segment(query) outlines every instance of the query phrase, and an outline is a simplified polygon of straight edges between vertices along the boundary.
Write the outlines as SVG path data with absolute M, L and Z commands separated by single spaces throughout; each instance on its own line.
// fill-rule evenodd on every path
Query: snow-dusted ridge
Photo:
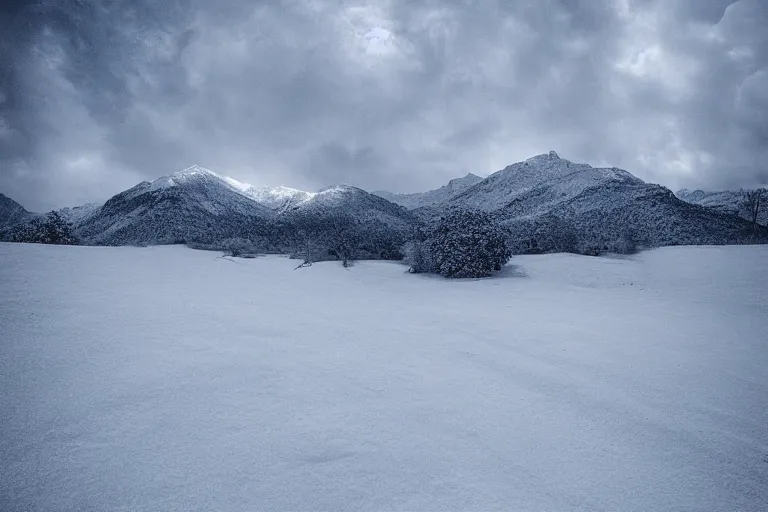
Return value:
M 1 193 L 0 194 L 0 230 L 10 228 L 16 224 L 25 222 L 37 215 L 28 211 L 19 203 Z
M 688 202 L 703 204 L 716 197 L 702 192 L 680 191 L 687 202 L 680 200 L 665 187 L 647 183 L 618 168 L 596 168 L 587 164 L 570 162 L 551 151 L 511 165 L 483 179 L 471 173 L 453 180 L 438 189 L 421 194 L 370 193 L 351 185 L 334 185 L 313 193 L 285 186 L 256 187 L 197 165 L 137 185 L 114 196 L 101 206 L 93 204 L 59 211 L 74 223 L 83 241 L 95 244 L 146 244 L 220 240 L 237 236 L 271 240 L 275 248 L 292 236 L 284 230 L 308 219 L 321 220 L 342 212 L 361 222 L 368 233 L 390 230 L 401 237 L 430 225 L 451 208 L 485 210 L 510 230 L 510 238 L 529 239 L 528 233 L 537 229 L 536 223 L 558 219 L 567 223 L 584 243 L 603 245 L 631 230 L 644 245 L 761 243 L 768 240 L 768 230 L 757 229 L 734 215 L 732 209 L 695 207 Z M 37 215 L 27 213 L 18 205 L 9 200 L 0 205 L 0 228 Z
M 262 187 L 256 187 L 248 183 L 242 182 L 230 177 L 219 174 L 207 168 L 197 165 L 193 165 L 187 168 L 159 178 L 151 182 L 151 190 L 160 190 L 165 188 L 177 186 L 181 184 L 200 179 L 214 179 L 219 180 L 236 192 L 273 210 L 280 210 L 289 205 L 294 206 L 298 203 L 311 199 L 316 193 L 304 191 L 284 186 Z
M 752 216 L 745 206 L 744 201 L 745 199 L 743 191 L 734 190 L 712 191 L 681 189 L 674 194 L 682 200 L 692 204 L 699 205 L 711 209 L 720 213 L 735 215 L 750 221 Z M 768 208 L 761 208 L 759 215 L 757 220 L 759 224 L 768 225 Z
M 275 212 L 250 198 L 243 191 L 244 185 L 224 177 L 204 167 L 195 165 L 149 182 L 143 182 L 111 198 L 97 211 L 77 227 L 83 239 L 91 243 L 112 245 L 173 243 L 226 238 L 236 236 L 263 234 L 269 231 L 269 224 L 275 216 Z
M 57 210 L 62 217 L 68 221 L 76 225 L 85 221 L 101 209 L 102 203 L 88 203 L 83 205 L 72 207 L 68 207 Z
M 450 203 L 455 206 L 490 211 L 494 211 L 506 206 L 516 198 L 521 197 L 543 187 L 552 189 L 552 201 L 557 202 L 577 195 L 590 188 L 608 184 L 612 182 L 620 182 L 637 185 L 644 183 L 629 172 L 615 168 L 595 168 L 588 164 L 572 162 L 562 158 L 553 150 L 511 165 L 491 175 L 484 180 L 451 199 Z M 531 211 L 532 216 L 550 203 L 539 201 Z
M 284 186 L 264 187 L 255 187 L 248 185 L 241 190 L 244 195 L 269 208 L 280 211 L 312 199 L 318 193 L 304 191 Z
M 373 194 L 405 207 L 412 210 L 417 208 L 441 205 L 484 179 L 472 173 L 469 173 L 463 177 L 450 180 L 449 183 L 437 189 L 421 193 L 403 194 L 397 194 L 385 191 L 375 191 Z

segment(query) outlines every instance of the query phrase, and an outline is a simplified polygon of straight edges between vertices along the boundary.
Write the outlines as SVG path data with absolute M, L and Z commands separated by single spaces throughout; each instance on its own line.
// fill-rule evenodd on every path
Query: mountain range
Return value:
M 723 205 L 732 203 L 732 199 L 706 202 L 705 198 L 720 198 L 717 194 L 678 192 L 677 196 L 663 186 L 647 183 L 619 168 L 595 168 L 587 164 L 570 162 L 552 151 L 509 166 L 484 178 L 471 174 L 453 180 L 439 189 L 417 194 L 370 193 L 348 185 L 336 185 L 313 193 L 286 187 L 256 188 L 196 165 L 149 182 L 143 182 L 112 197 L 102 205 L 94 204 L 58 210 L 61 215 L 74 224 L 77 234 L 88 244 L 106 245 L 189 243 L 209 244 L 236 237 L 259 240 L 264 247 L 286 252 L 300 225 L 319 229 L 343 215 L 353 219 L 363 230 L 390 244 L 401 243 L 417 230 L 429 227 L 448 211 L 455 209 L 485 210 L 507 229 L 512 243 L 529 243 L 529 238 L 556 237 L 566 232 L 581 245 L 608 246 L 617 239 L 631 237 L 636 244 L 647 246 L 687 244 L 728 244 L 768 242 L 768 229 L 754 226 Z M 5 196 L 0 195 L 0 232 L 36 216 Z M 372 248 L 371 255 L 383 252 Z
M 375 191 L 373 194 L 410 209 L 416 209 L 422 207 L 436 206 L 445 203 L 457 195 L 463 192 L 472 186 L 482 181 L 482 177 L 470 173 L 463 177 L 451 180 L 448 184 L 443 186 L 438 189 L 429 191 L 423 193 L 401 194 L 397 194 L 384 191 Z
M 724 214 L 735 215 L 751 221 L 751 215 L 744 206 L 745 199 L 743 191 L 726 190 L 727 191 L 710 191 L 682 189 L 675 193 L 677 197 L 687 202 L 703 206 Z M 768 225 L 768 206 L 762 208 L 759 212 L 757 220 L 759 224 Z
M 192 241 L 200 243 L 212 242 L 221 237 L 245 237 L 268 232 L 276 213 L 269 208 L 247 197 L 235 183 L 199 166 L 193 166 L 184 170 L 157 179 L 151 182 L 144 181 L 132 188 L 118 194 L 80 220 L 76 225 L 78 234 L 89 243 L 104 245 L 149 244 L 166 244 Z

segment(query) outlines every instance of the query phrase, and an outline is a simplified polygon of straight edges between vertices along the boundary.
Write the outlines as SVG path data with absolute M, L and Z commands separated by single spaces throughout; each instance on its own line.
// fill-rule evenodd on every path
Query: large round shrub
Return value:
M 486 213 L 463 210 L 457 210 L 444 217 L 437 226 L 429 242 L 429 248 L 436 272 L 446 277 L 457 278 L 473 278 L 490 276 L 493 272 L 501 269 L 511 256 L 503 230 Z

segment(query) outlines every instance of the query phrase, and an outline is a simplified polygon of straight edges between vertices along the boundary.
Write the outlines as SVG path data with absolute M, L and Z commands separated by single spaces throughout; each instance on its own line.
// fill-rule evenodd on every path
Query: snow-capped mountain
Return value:
M 28 211 L 15 201 L 0 193 L 0 229 L 8 228 L 21 223 L 27 222 L 33 219 L 42 217 L 43 214 Z M 84 205 L 72 207 L 67 207 L 56 210 L 63 219 L 77 226 L 99 210 L 101 204 L 95 203 L 90 203 Z
M 367 240 L 368 254 L 394 254 L 415 228 L 434 223 L 445 211 L 456 208 L 486 210 L 509 229 L 511 239 L 523 239 L 542 230 L 571 232 L 581 245 L 605 245 L 629 234 L 639 245 L 718 244 L 768 242 L 768 229 L 756 228 L 729 209 L 737 202 L 737 193 L 679 192 L 684 201 L 662 186 L 647 183 L 619 168 L 598 168 L 562 159 L 553 151 L 509 166 L 483 179 L 471 174 L 424 194 L 390 195 L 396 202 L 352 186 L 338 185 L 310 193 L 286 187 L 257 188 L 196 166 L 136 186 L 115 196 L 102 205 L 87 205 L 59 210 L 63 217 L 75 224 L 77 234 L 88 244 L 160 244 L 186 241 L 212 245 L 227 238 L 242 237 L 262 242 L 273 250 L 290 251 L 298 236 L 322 236 L 337 230 L 342 219 L 354 219 L 355 229 Z M 0 229 L 38 216 L 0 194 Z
M 62 218 L 76 226 L 84 222 L 99 210 L 103 204 L 99 203 L 89 203 L 79 206 L 62 208 L 57 211 Z
M 125 244 L 158 244 L 188 242 L 210 245 L 228 238 L 239 237 L 247 238 L 277 250 L 290 250 L 290 224 L 309 217 L 319 222 L 318 227 L 333 214 L 341 212 L 354 218 L 361 228 L 386 238 L 404 233 L 418 222 L 406 209 L 355 187 L 337 186 L 312 193 L 286 187 L 257 188 L 198 166 L 192 167 L 161 177 L 151 182 L 146 181 L 116 195 L 99 208 L 87 207 L 63 211 L 68 218 L 77 220 L 77 232 L 87 243 L 116 245 Z
M 272 210 L 279 212 L 292 207 L 311 198 L 315 194 L 284 186 L 264 187 L 256 187 L 247 183 L 241 182 L 230 177 L 221 176 L 208 169 L 197 166 L 194 166 L 182 172 L 186 173 L 193 169 L 201 170 L 212 175 L 216 176 L 222 180 L 234 190 L 243 195 Z
M 482 178 L 471 173 L 463 177 L 451 180 L 448 184 L 443 186 L 438 189 L 428 191 L 423 193 L 399 194 L 383 191 L 379 191 L 373 192 L 373 194 L 405 207 L 410 210 L 424 207 L 435 206 L 446 202 L 482 180 Z
M 151 182 L 143 182 L 113 197 L 81 224 L 78 231 L 88 242 L 102 244 L 140 244 L 188 242 L 193 241 L 201 242 L 253 233 L 263 235 L 269 231 L 269 224 L 275 217 L 275 213 L 247 196 L 233 181 L 196 165 L 184 170 L 157 179 Z
M 244 194 L 259 203 L 273 210 L 280 212 L 290 209 L 312 198 L 316 194 L 283 186 L 275 187 L 261 187 L 263 188 L 249 187 L 242 190 Z
M 644 183 L 628 172 L 615 168 L 594 168 L 587 164 L 578 164 L 561 158 L 553 150 L 546 154 L 539 155 L 509 166 L 495 173 L 451 199 L 448 203 L 454 207 L 460 207 L 491 211 L 497 211 L 525 198 L 533 208 L 528 211 L 520 211 L 516 216 L 543 214 L 567 198 L 573 197 L 587 189 L 609 183 L 617 183 L 629 185 Z
M 567 222 L 578 234 L 578 238 L 586 243 L 601 245 L 622 236 L 622 232 L 631 232 L 640 244 L 650 245 L 744 243 L 768 237 L 766 233 L 756 234 L 746 222 L 683 202 L 662 186 L 646 183 L 626 171 L 616 168 L 597 168 L 563 159 L 552 151 L 509 166 L 493 174 L 437 207 L 423 208 L 415 212 L 428 221 L 438 216 L 446 209 L 456 208 L 475 209 L 491 212 L 501 222 L 510 227 L 542 218 L 555 216 Z
M 37 215 L 30 212 L 14 200 L 0 193 L 0 231 L 10 228 L 16 225 L 28 221 Z
M 378 196 L 369 193 L 356 187 L 345 185 L 338 185 L 323 189 L 313 194 L 309 198 L 290 207 L 284 212 L 293 215 L 309 215 L 319 217 L 341 211 L 353 217 L 358 221 L 363 223 L 374 222 L 380 223 L 394 229 L 408 229 L 418 222 L 414 215 L 403 207 Z
M 678 198 L 689 203 L 700 205 L 721 213 L 735 215 L 751 221 L 751 215 L 746 209 L 744 204 L 745 198 L 743 192 L 730 190 L 724 191 L 709 191 L 681 189 L 675 194 Z M 768 225 L 768 204 L 766 207 L 762 208 L 758 216 L 758 223 L 764 225 Z M 768 197 L 764 199 L 768 202 Z

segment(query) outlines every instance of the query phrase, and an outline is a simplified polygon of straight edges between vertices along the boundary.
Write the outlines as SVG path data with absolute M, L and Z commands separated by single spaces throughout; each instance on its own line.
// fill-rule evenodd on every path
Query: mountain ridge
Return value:
M 176 243 L 182 241 L 208 242 L 215 237 L 233 237 L 255 232 L 263 232 L 267 224 L 274 219 L 274 212 L 245 196 L 229 181 L 210 170 L 197 166 L 191 167 L 156 179 L 151 182 L 145 181 L 112 197 L 78 227 L 78 233 L 91 243 L 111 245 Z
M 228 237 L 258 238 L 275 248 L 284 239 L 286 226 L 301 224 L 327 227 L 340 213 L 353 218 L 360 228 L 394 240 L 406 239 L 414 230 L 430 226 L 449 210 L 457 208 L 486 211 L 508 229 L 513 244 L 539 236 L 543 224 L 552 229 L 571 231 L 582 245 L 606 246 L 613 240 L 631 235 L 640 244 L 649 245 L 748 243 L 768 241 L 768 230 L 756 230 L 745 221 L 731 214 L 684 201 L 663 186 L 644 182 L 627 171 L 614 167 L 601 168 L 569 161 L 550 151 L 510 165 L 483 178 L 471 173 L 452 180 L 438 189 L 416 194 L 371 193 L 350 185 L 335 185 L 311 192 L 285 187 L 254 187 L 197 165 L 134 186 L 117 194 L 101 205 L 93 204 L 59 210 L 64 218 L 74 223 L 78 234 L 88 243 L 116 245 L 177 243 L 182 241 L 208 243 Z M 23 220 L 35 215 L 8 198 L 5 210 Z M 0 227 L 11 220 L 11 214 L 0 215 Z M 706 193 L 695 191 L 690 197 L 705 197 Z
M 374 191 L 373 194 L 405 207 L 411 210 L 427 206 L 434 206 L 442 203 L 462 192 L 473 185 L 484 179 L 472 173 L 469 173 L 462 177 L 452 179 L 445 185 L 437 189 L 419 193 L 403 194 L 397 194 L 385 191 Z
M 498 171 L 437 207 L 423 208 L 415 212 L 425 222 L 432 223 L 446 211 L 454 208 L 483 210 L 509 228 L 511 240 L 522 247 L 528 239 L 541 238 L 535 234 L 554 229 L 571 232 L 582 246 L 611 247 L 618 240 L 632 238 L 637 245 L 652 246 L 684 244 L 736 244 L 768 241 L 768 230 L 755 230 L 745 220 L 720 214 L 680 200 L 666 187 L 645 182 L 627 171 L 614 167 L 599 168 L 562 159 L 554 150 L 513 164 Z M 555 238 L 560 234 L 549 232 L 546 237 Z M 560 219 L 553 224 L 552 217 Z
M 744 203 L 746 190 L 742 191 L 731 190 L 709 191 L 698 189 L 694 190 L 686 189 L 680 189 L 674 194 L 680 199 L 686 202 L 702 206 L 724 214 L 734 215 L 742 218 L 751 221 L 751 214 L 747 210 Z M 768 225 L 768 207 L 763 207 L 759 213 L 757 221 L 762 225 Z M 768 195 L 764 199 L 768 204 Z
M 18 224 L 29 220 L 35 216 L 35 214 L 26 210 L 22 205 L 4 194 L 0 193 L 0 231 L 7 229 L 9 229 Z

